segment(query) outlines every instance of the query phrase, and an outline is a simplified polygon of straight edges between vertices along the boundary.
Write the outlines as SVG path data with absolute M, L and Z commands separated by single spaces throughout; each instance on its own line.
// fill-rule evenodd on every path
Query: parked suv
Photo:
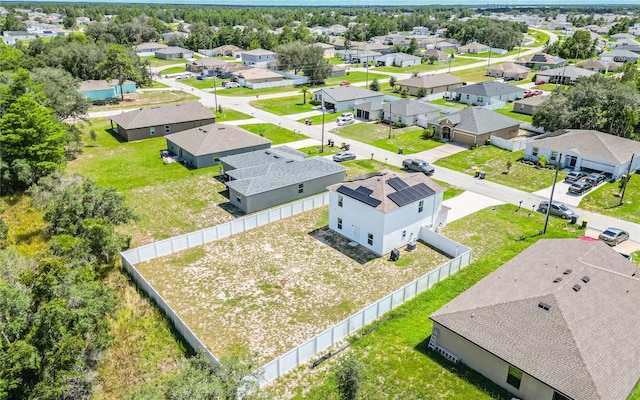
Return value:
M 577 220 L 578 215 L 572 210 L 565 206 L 564 204 L 555 201 L 551 203 L 551 207 L 549 211 L 550 215 L 558 216 L 564 219 L 570 219 L 574 216 Z M 549 201 L 542 201 L 539 205 L 538 210 L 543 213 L 546 213 L 549 208 Z
M 223 85 L 224 88 L 236 88 L 240 87 L 239 83 L 238 82 L 230 81 L 226 81 L 228 82 L 224 82 Z
M 575 182 L 579 181 L 583 179 L 587 176 L 587 174 L 581 171 L 574 171 L 572 172 L 571 172 L 566 176 L 565 181 L 570 182 Z
M 569 187 L 568 192 L 579 195 L 583 194 L 592 189 L 592 184 L 588 181 L 584 180 L 586 181 L 579 181 L 574 183 Z
M 347 112 L 349 113 L 344 113 L 340 115 L 337 119 L 337 123 L 339 126 L 351 124 L 355 122 L 355 118 L 353 114 L 354 113 Z
M 405 159 L 402 164 L 403 168 L 409 170 L 418 172 L 422 172 L 427 175 L 432 175 L 435 171 L 434 167 L 427 162 L 419 159 Z
M 595 186 L 602 182 L 606 179 L 606 177 L 603 173 L 593 172 L 586 177 L 586 181 L 590 183 L 594 186 Z

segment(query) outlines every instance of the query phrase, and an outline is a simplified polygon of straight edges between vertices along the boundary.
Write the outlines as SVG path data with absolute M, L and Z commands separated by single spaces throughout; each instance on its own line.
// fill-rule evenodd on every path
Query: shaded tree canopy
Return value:
M 485 18 L 469 19 L 465 22 L 459 21 L 454 21 L 447 25 L 447 37 L 456 39 L 460 42 L 464 44 L 475 41 L 497 48 L 511 50 L 519 44 L 523 37 L 523 33 L 528 31 L 526 24 L 520 24 L 502 20 L 497 20 Z
M 557 41 L 547 45 L 545 48 L 545 52 L 567 59 L 572 58 L 576 58 L 583 59 L 592 57 L 596 52 L 596 40 L 591 40 L 591 36 L 589 32 L 585 30 L 578 30 L 571 36 L 565 40 Z

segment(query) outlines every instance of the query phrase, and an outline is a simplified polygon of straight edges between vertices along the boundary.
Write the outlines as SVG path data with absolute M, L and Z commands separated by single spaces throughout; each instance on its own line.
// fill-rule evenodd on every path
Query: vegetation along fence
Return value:
M 448 262 L 366 307 L 302 344 L 268 363 L 262 367 L 262 384 L 270 383 L 295 367 L 302 364 L 392 310 L 469 264 L 471 257 L 471 249 L 425 228 L 420 231 L 420 239 L 452 257 Z M 135 264 L 214 241 L 304 212 L 327 205 L 329 200 L 329 194 L 325 193 L 243 217 L 223 224 L 167 239 L 126 251 L 121 254 L 123 266 L 136 283 L 159 307 L 171 321 L 178 332 L 193 349 L 204 351 L 209 358 L 217 362 L 215 357 L 186 324 L 136 268 Z

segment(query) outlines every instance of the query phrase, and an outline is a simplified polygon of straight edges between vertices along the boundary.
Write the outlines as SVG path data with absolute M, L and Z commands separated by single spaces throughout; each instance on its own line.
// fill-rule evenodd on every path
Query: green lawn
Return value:
M 542 90 L 552 92 L 556 90 L 556 89 L 561 90 L 565 90 L 569 88 L 569 86 L 565 85 L 559 85 L 547 83 L 543 84 L 534 86 L 534 88 L 532 89 L 538 90 Z
M 554 171 L 550 169 L 540 169 L 516 161 L 523 157 L 524 151 L 510 152 L 494 146 L 481 146 L 474 149 L 464 151 L 436 161 L 435 165 L 441 166 L 472 175 L 476 167 L 486 172 L 486 179 L 498 183 L 528 192 L 532 192 L 552 186 Z M 511 160 L 512 166 L 507 174 L 507 160 Z M 558 179 L 562 180 L 567 173 L 561 171 Z
M 186 72 L 186 67 L 184 66 L 175 66 L 177 67 L 172 67 L 161 70 L 160 73 L 164 75 L 167 75 L 179 73 Z
M 260 95 L 286 93 L 289 92 L 298 91 L 300 90 L 292 85 L 288 86 L 275 87 L 260 89 L 252 89 L 245 87 L 223 89 L 223 90 L 218 93 L 225 96 L 235 97 L 258 96 Z M 302 99 L 302 95 L 300 95 L 300 99 Z
M 239 120 L 250 119 L 253 117 L 247 114 L 231 109 L 227 108 L 223 108 L 221 113 L 217 112 L 216 110 L 212 109 L 216 116 L 216 122 L 232 121 Z
M 311 120 L 313 125 L 315 125 L 322 124 L 323 118 L 322 114 L 311 117 L 299 119 L 298 122 L 305 123 L 306 120 Z M 337 119 L 343 112 L 337 112 L 335 113 L 325 113 L 324 118 L 324 122 L 327 123 L 331 122 L 335 122 Z M 349 112 L 353 112 L 353 110 L 349 110 Z
M 430 101 L 430 103 L 454 108 L 463 109 L 468 107 L 468 105 L 462 103 L 449 101 L 443 98 L 438 99 Z
M 514 112 L 513 111 L 513 103 L 508 102 L 504 108 L 493 110 L 496 112 L 511 118 L 522 121 L 531 123 L 532 121 L 532 116 L 530 115 Z
M 444 61 L 440 62 L 436 62 L 435 64 L 423 64 L 412 66 L 408 68 L 392 67 L 376 67 L 375 70 L 380 71 L 398 73 L 412 73 L 416 72 L 420 73 L 427 72 L 432 72 L 438 70 L 443 70 L 449 68 L 449 61 Z M 450 64 L 452 68 L 467 65 L 473 64 L 479 62 L 478 60 L 472 59 L 452 58 Z
M 303 95 L 301 92 L 300 95 L 270 99 L 252 101 L 250 105 L 257 108 L 271 113 L 277 115 L 288 115 L 312 111 L 316 108 L 308 101 L 304 104 L 303 100 Z M 306 97 L 309 97 L 308 93 Z
M 121 109 L 136 108 L 159 105 L 176 103 L 190 101 L 197 101 L 198 97 L 179 90 L 167 90 L 165 91 L 147 91 L 140 93 L 125 95 L 125 100 L 114 99 L 113 101 L 105 104 L 90 106 L 89 112 L 103 111 L 115 109 Z
M 153 82 L 152 80 L 152 85 L 150 86 L 146 85 L 141 87 L 144 88 L 168 88 L 169 86 L 162 83 L 158 82 L 154 80 Z
M 512 395 L 475 372 L 461 365 L 454 365 L 426 347 L 433 327 L 429 316 L 468 288 L 543 237 L 536 235 L 544 223 L 544 216 L 539 213 L 530 213 L 523 210 L 516 212 L 516 206 L 503 205 L 486 209 L 447 225 L 444 234 L 473 249 L 473 263 L 439 283 L 429 290 L 387 314 L 380 324 L 366 335 L 355 335 L 349 340 L 352 344 L 347 351 L 363 363 L 362 398 L 377 399 L 512 399 Z M 297 399 L 339 399 L 335 387 L 335 378 L 330 368 L 336 360 L 332 359 L 310 373 L 303 373 L 303 367 L 275 382 L 267 391 L 267 396 L 278 397 L 287 388 L 295 393 L 285 397 Z M 545 238 L 569 238 L 582 236 L 583 231 L 559 219 L 552 219 Z
M 145 59 L 150 59 L 151 61 L 151 67 L 159 67 L 167 65 L 177 64 L 181 63 L 186 64 L 187 60 L 185 59 L 174 59 L 170 60 L 160 59 L 152 56 L 150 57 L 140 57 L 140 59 L 144 61 L 146 63 Z
M 404 148 L 404 154 L 411 154 L 427 150 L 444 144 L 438 141 L 421 139 L 421 135 L 424 129 L 416 126 L 401 128 L 392 128 L 390 132 L 388 124 L 362 123 L 357 123 L 339 128 L 337 133 L 341 136 L 369 144 L 390 151 L 395 152 L 400 148 Z
M 609 183 L 605 183 L 604 186 L 587 194 L 582 200 L 579 206 L 587 210 L 629 221 L 636 223 L 640 223 L 640 192 L 640 175 L 636 174 L 632 174 L 626 189 L 623 205 L 620 205 L 620 197 L 616 196 L 620 193 L 620 182 Z
M 348 81 L 352 83 L 363 82 L 367 82 L 367 73 L 362 71 L 351 71 L 347 72 L 345 76 L 341 76 L 329 78 L 325 79 L 325 86 L 332 86 L 339 85 L 343 81 Z M 373 72 L 373 68 L 370 68 L 370 72 L 368 74 L 368 82 L 371 83 L 375 79 L 381 80 L 389 78 L 389 75 L 377 73 Z
M 272 141 L 272 145 L 287 143 L 309 138 L 301 133 L 297 133 L 273 124 L 267 123 L 261 124 L 251 124 L 241 125 L 240 127 L 264 137 L 267 139 Z
M 209 78 L 205 80 L 199 80 L 196 78 L 189 78 L 180 80 L 181 83 L 200 89 L 214 89 L 214 78 Z M 227 80 L 219 79 L 215 79 L 216 87 L 221 88 L 223 83 Z
M 550 37 L 548 34 L 543 31 L 531 29 L 529 29 L 528 34 L 528 35 L 536 40 L 533 44 L 528 47 L 537 47 L 545 45 L 548 41 L 549 41 Z
M 308 155 L 308 157 L 317 156 L 323 156 L 332 155 L 337 153 L 341 151 L 341 149 L 334 145 L 332 148 L 325 143 L 324 147 L 320 145 L 307 147 L 298 149 L 300 151 Z
M 487 65 L 483 65 L 483 66 L 451 72 L 451 74 L 458 77 L 466 82 L 480 82 L 492 80 L 495 80 L 495 77 L 486 76 Z

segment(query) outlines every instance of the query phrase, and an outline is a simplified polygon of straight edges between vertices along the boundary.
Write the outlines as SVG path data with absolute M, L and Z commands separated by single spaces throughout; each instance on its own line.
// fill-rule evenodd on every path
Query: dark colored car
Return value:
M 571 193 L 577 194 L 581 194 L 585 193 L 593 188 L 592 184 L 589 182 L 585 180 L 586 181 L 579 181 L 574 183 L 569 187 L 568 191 Z
M 353 153 L 347 152 L 341 152 L 336 154 L 333 157 L 333 161 L 339 162 L 346 161 L 355 160 L 357 156 Z
M 539 205 L 538 210 L 543 213 L 546 213 L 548 208 L 550 214 L 565 219 L 570 219 L 574 216 L 577 220 L 578 215 L 572 210 L 567 207 L 563 204 L 558 202 L 553 201 L 549 209 L 549 201 L 542 201 Z
M 586 177 L 586 181 L 590 183 L 594 186 L 595 186 L 604 181 L 606 178 L 605 174 L 596 172 L 590 174 Z
M 581 171 L 572 171 L 566 176 L 565 181 L 570 182 L 575 182 L 579 181 L 583 179 L 587 176 L 587 174 Z
M 609 245 L 614 246 L 629 239 L 629 233 L 621 229 L 617 228 L 612 228 L 608 228 L 599 235 L 599 239 Z

